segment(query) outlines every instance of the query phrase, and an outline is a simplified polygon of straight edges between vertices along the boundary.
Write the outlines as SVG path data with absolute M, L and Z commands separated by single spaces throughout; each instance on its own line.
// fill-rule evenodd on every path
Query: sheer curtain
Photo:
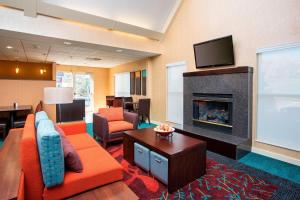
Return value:
M 115 96 L 118 97 L 129 97 L 130 95 L 130 72 L 127 72 L 123 73 L 119 73 L 115 74 Z

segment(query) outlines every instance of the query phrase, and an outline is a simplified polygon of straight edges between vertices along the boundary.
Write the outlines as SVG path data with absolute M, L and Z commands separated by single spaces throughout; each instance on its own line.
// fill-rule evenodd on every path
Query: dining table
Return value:
M 8 112 L 9 114 L 9 124 L 11 129 L 13 126 L 14 120 L 16 116 L 16 113 L 19 111 L 26 111 L 31 112 L 32 110 L 32 106 L 30 105 L 21 105 L 15 106 L 11 105 L 13 106 L 0 106 L 0 112 Z

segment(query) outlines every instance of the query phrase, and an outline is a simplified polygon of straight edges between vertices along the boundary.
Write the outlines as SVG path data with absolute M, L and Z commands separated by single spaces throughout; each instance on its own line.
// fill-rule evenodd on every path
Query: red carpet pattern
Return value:
M 175 192 L 169 195 L 165 186 L 148 173 L 135 166 L 131 166 L 127 161 L 123 159 L 123 145 L 108 147 L 108 150 L 113 157 L 120 162 L 124 169 L 124 181 L 137 195 L 141 199 L 171 199 L 169 200 L 175 199 L 180 200 L 187 199 L 202 200 L 217 199 L 240 200 L 247 199 L 251 200 L 269 199 L 277 188 L 277 187 L 257 178 L 236 170 L 228 168 L 227 166 L 210 159 L 207 160 L 207 171 L 205 175 Z

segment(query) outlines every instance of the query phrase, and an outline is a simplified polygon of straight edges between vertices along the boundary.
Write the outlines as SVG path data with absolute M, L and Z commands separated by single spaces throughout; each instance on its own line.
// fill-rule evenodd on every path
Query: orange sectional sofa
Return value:
M 30 114 L 27 118 L 23 133 L 21 144 L 21 163 L 24 174 L 25 200 L 38 200 L 43 199 L 48 200 L 63 199 L 94 188 L 123 179 L 123 175 L 122 166 L 105 150 L 91 137 L 86 132 L 86 124 L 83 122 L 79 122 L 58 125 L 64 130 L 66 136 L 79 155 L 83 165 L 83 173 L 78 173 L 67 171 L 65 172 L 64 181 L 61 185 L 50 188 L 44 187 L 39 159 L 38 149 L 36 139 L 36 131 L 34 123 L 34 115 Z

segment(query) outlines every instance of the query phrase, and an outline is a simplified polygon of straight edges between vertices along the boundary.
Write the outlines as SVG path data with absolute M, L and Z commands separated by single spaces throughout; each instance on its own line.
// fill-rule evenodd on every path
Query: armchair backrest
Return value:
M 124 114 L 123 107 L 116 107 L 112 108 L 100 108 L 99 110 L 99 114 L 104 117 L 109 121 L 123 121 L 124 119 Z
M 43 192 L 44 186 L 42 178 L 41 166 L 40 165 L 38 150 L 36 139 L 35 120 L 33 114 L 29 114 L 27 118 L 23 132 L 21 143 L 20 155 L 22 168 L 25 178 L 25 199 L 30 199 L 41 200 Z

